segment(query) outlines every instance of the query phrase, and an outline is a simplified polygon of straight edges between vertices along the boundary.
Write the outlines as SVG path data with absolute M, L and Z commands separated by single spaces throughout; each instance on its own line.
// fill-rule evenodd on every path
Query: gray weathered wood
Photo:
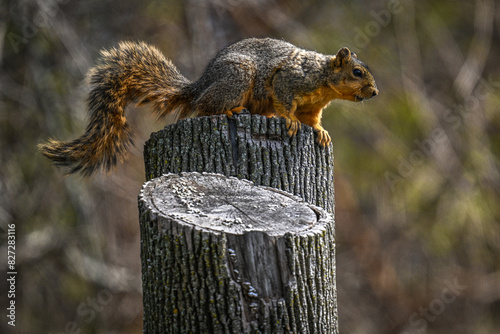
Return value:
M 334 207 L 333 166 L 332 147 L 322 148 L 315 143 L 315 135 L 310 127 L 302 126 L 297 135 L 290 138 L 286 133 L 286 123 L 284 119 L 252 115 L 243 112 L 230 119 L 223 115 L 182 120 L 152 134 L 145 146 L 144 153 L 146 169 L 146 178 L 150 180 L 166 173 L 197 172 L 210 172 L 250 180 L 257 184 L 283 190 L 299 196 L 307 202 L 321 207 L 333 215 Z M 232 232 L 219 234 L 210 229 L 201 228 L 203 232 L 193 232 L 188 239 L 167 237 L 168 242 L 159 247 L 157 234 L 142 234 L 143 268 L 161 268 L 161 275 L 155 274 L 154 278 L 144 276 L 144 284 L 145 331 L 157 321 L 164 323 L 167 315 L 175 323 L 174 328 L 179 331 L 178 313 L 150 313 L 153 305 L 163 305 L 164 310 L 172 306 L 168 291 L 174 289 L 176 302 L 185 305 L 195 302 L 199 311 L 205 311 L 196 318 L 204 332 L 239 333 L 250 324 L 253 332 L 273 333 L 278 326 L 273 321 L 290 324 L 275 332 L 294 332 L 315 333 L 314 324 L 308 327 L 315 315 L 313 311 L 304 312 L 299 310 L 310 299 L 317 303 L 318 308 L 327 307 L 333 312 L 334 316 L 320 318 L 320 323 L 332 329 L 328 333 L 338 333 L 335 280 L 334 224 L 322 244 L 329 245 L 315 248 L 330 261 L 328 278 L 332 288 L 327 294 L 320 292 L 311 277 L 325 269 L 311 258 L 313 247 L 304 247 L 316 243 L 302 236 L 288 241 L 290 247 L 272 248 L 276 258 L 295 254 L 299 264 L 291 266 L 304 280 L 297 281 L 297 289 L 310 292 L 305 300 L 298 298 L 292 299 L 294 313 L 286 309 L 286 299 L 259 299 L 265 301 L 250 303 L 244 308 L 239 304 L 226 304 L 232 297 L 226 296 L 222 304 L 213 299 L 206 303 L 206 293 L 199 295 L 202 284 L 214 279 L 212 273 L 215 267 L 211 265 L 206 269 L 195 269 L 200 276 L 191 288 L 178 288 L 179 272 L 193 274 L 193 260 L 183 262 L 180 241 L 196 245 L 197 255 L 203 249 L 205 259 L 210 259 L 213 254 L 226 254 L 220 249 L 227 249 L 227 241 L 232 240 L 244 250 L 248 260 L 236 262 L 241 270 L 246 270 L 247 262 L 262 258 L 259 253 L 249 250 L 256 237 L 255 232 L 249 232 L 237 242 L 232 239 Z M 225 294 L 241 293 L 240 289 L 249 295 L 268 296 L 258 289 L 262 286 L 247 280 L 238 280 L 232 275 L 232 281 L 224 282 Z M 226 310 L 218 316 L 231 319 L 231 331 L 211 318 L 215 310 Z M 257 237 L 263 240 L 275 240 L 275 232 L 267 232 Z M 248 306 L 256 315 L 244 327 L 240 322 L 248 320 Z M 259 280 L 266 280 L 267 271 L 259 271 Z M 209 291 L 220 291 L 211 282 Z M 280 289 L 273 293 L 281 295 L 284 290 Z M 270 322 L 263 325 L 259 318 Z M 152 258 L 146 254 L 161 254 Z M 144 228 L 146 221 L 141 213 Z M 197 306 L 204 302 L 202 310 Z
M 284 190 L 301 197 L 308 202 L 324 208 L 332 214 L 334 210 L 333 155 L 331 146 L 324 148 L 316 144 L 314 131 L 309 126 L 302 126 L 297 135 L 290 138 L 286 133 L 286 121 L 282 118 L 269 118 L 242 112 L 230 119 L 223 115 L 187 119 L 168 126 L 159 132 L 153 133 L 145 145 L 144 154 L 147 180 L 169 173 L 176 173 L 192 171 L 216 173 L 251 180 L 257 184 Z
M 333 217 L 324 210 L 307 203 L 297 197 L 276 189 L 254 185 L 250 182 L 215 174 L 183 173 L 179 175 L 170 174 L 153 179 L 144 185 L 139 198 L 141 229 L 141 252 L 143 271 L 144 305 L 144 333 L 338 333 L 335 282 L 335 242 Z

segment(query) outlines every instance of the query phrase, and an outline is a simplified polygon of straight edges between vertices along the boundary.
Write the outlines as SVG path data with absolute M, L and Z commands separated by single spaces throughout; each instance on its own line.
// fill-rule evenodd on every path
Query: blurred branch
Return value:
M 131 272 L 129 268 L 125 267 L 121 267 L 92 258 L 85 254 L 76 247 L 69 247 L 66 251 L 67 266 L 69 267 L 82 278 L 86 281 L 90 281 L 97 284 L 105 287 L 113 291 L 134 291 L 139 292 L 142 290 L 141 285 L 141 278 Z
M 420 117 L 423 121 L 418 124 L 425 134 L 431 131 L 438 123 L 437 117 L 433 112 L 428 102 L 428 98 L 425 87 L 422 63 L 422 58 L 420 54 L 420 47 L 415 25 L 415 10 L 413 1 L 404 1 L 404 11 L 395 17 L 395 29 L 398 45 L 398 49 L 400 57 L 402 81 L 405 89 L 407 99 L 410 106 L 416 106 L 415 111 L 419 113 Z
M 437 12 L 431 8 L 429 10 L 429 17 L 428 22 L 422 26 L 427 31 L 427 35 L 432 43 L 433 43 L 436 51 L 442 59 L 442 63 L 452 77 L 455 78 L 458 68 L 462 67 L 464 63 L 464 57 L 449 28 L 443 21 Z
M 415 106 L 413 110 L 421 116 L 416 118 L 424 134 L 430 134 L 433 130 L 441 128 L 437 114 L 433 109 L 431 103 L 432 100 L 426 92 L 426 86 L 423 77 L 422 59 L 420 55 L 420 47 L 415 25 L 415 10 L 413 1 L 404 1 L 405 5 L 403 13 L 395 17 L 396 33 L 398 44 L 398 48 L 400 55 L 402 79 L 408 101 L 408 105 Z M 463 167 L 457 154 L 453 149 L 452 142 L 446 134 L 446 139 L 436 143 L 436 148 L 431 154 L 440 169 L 447 177 L 452 179 L 463 174 Z
M 29 109 L 36 109 L 36 105 L 37 105 L 35 93 L 31 88 L 26 85 L 20 85 L 11 79 L 9 75 L 3 75 L 0 79 L 0 94 L 6 98 L 11 100 L 18 104 L 18 105 L 23 106 Z
M 250 12 L 250 19 L 256 24 L 250 25 L 255 29 L 261 29 L 260 34 L 265 34 L 270 32 L 278 36 L 289 36 L 293 38 L 293 42 L 305 47 L 314 47 L 311 41 L 314 37 L 305 26 L 286 11 L 286 7 L 275 0 L 266 0 L 262 1 L 251 1 L 241 6 L 235 8 L 234 15 L 242 30 L 247 31 L 252 35 L 256 32 L 249 31 L 249 27 L 245 27 Z M 296 8 L 298 4 L 294 4 Z
M 72 64 L 77 67 L 82 76 L 85 76 L 89 68 L 92 66 L 91 57 L 82 40 L 82 36 L 78 34 L 72 25 L 68 23 L 64 17 L 60 16 L 55 20 L 51 21 L 50 27 L 52 34 L 57 36 L 59 40 L 65 47 L 68 51 L 71 57 L 70 58 Z
M 3 51 L 5 40 L 6 30 L 6 25 L 4 22 L 0 22 L 0 67 L 2 66 L 3 60 Z
M 466 61 L 451 32 L 436 11 L 432 10 L 430 12 L 428 23 L 423 25 L 427 31 L 429 37 L 443 61 L 441 62 L 447 69 L 454 82 L 455 91 L 466 101 L 472 99 L 479 103 L 487 102 L 475 99 L 474 90 L 482 76 L 483 71 L 491 46 L 493 36 L 494 16 L 494 2 L 489 0 L 477 0 L 476 5 L 474 34 Z M 476 164 L 476 171 L 485 171 L 477 178 L 488 180 L 488 184 L 500 189 L 499 179 L 500 175 L 494 159 L 487 135 L 488 120 L 484 116 L 479 104 L 475 110 L 467 110 L 467 112 L 478 112 L 472 117 L 464 117 L 463 121 L 468 129 L 468 142 L 474 141 L 473 147 L 481 151 L 482 160 L 472 159 L 471 163 Z M 431 103 L 442 115 L 450 108 L 434 98 Z M 447 135 L 452 137 L 450 142 L 457 144 L 466 141 L 456 133 L 448 133 Z
M 474 36 L 465 62 L 461 68 L 455 80 L 454 86 L 458 93 L 464 98 L 470 96 L 477 83 L 481 76 L 491 45 L 492 35 L 494 23 L 494 0 L 477 0 L 474 23 Z
M 208 59 L 214 56 L 218 48 L 217 42 L 215 37 L 214 24 L 221 19 L 219 17 L 215 17 L 220 11 L 215 10 L 213 2 L 208 1 L 192 0 L 184 1 L 185 18 L 187 26 L 192 43 L 192 58 L 193 72 L 199 75 L 205 66 Z

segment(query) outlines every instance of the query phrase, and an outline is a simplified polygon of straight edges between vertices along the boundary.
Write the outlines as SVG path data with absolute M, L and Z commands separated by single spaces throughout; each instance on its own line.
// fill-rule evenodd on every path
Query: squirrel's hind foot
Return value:
M 244 110 L 246 110 L 246 108 L 242 106 L 238 106 L 240 107 L 236 107 L 230 110 L 225 111 L 223 112 L 227 117 L 232 118 L 234 114 L 238 114 Z

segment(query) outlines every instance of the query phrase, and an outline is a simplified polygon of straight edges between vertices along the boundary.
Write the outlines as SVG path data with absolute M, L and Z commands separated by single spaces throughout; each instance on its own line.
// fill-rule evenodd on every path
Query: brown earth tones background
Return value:
M 333 139 L 335 168 L 337 255 L 339 321 L 341 333 L 492 333 L 500 331 L 500 239 L 500 2 L 491 0 L 461 1 L 400 0 L 372 1 L 285 0 L 137 1 L 7 0 L 0 3 L 0 223 L 1 304 L 0 331 L 9 333 L 140 333 L 142 328 L 141 284 L 137 196 L 144 180 L 142 148 L 150 133 L 163 127 L 145 112 L 129 107 L 128 118 L 136 133 L 136 144 L 127 161 L 110 174 L 101 173 L 89 179 L 62 176 L 37 150 L 36 145 L 50 137 L 62 140 L 72 139 L 82 134 L 86 125 L 86 71 L 96 63 L 100 49 L 115 46 L 122 40 L 143 40 L 159 47 L 189 79 L 196 79 L 219 49 L 244 37 L 278 37 L 305 48 L 332 54 L 345 45 L 370 66 L 380 89 L 379 97 L 362 103 L 335 101 L 325 110 L 323 122 Z M 7 225 L 16 224 L 16 328 L 7 325 Z

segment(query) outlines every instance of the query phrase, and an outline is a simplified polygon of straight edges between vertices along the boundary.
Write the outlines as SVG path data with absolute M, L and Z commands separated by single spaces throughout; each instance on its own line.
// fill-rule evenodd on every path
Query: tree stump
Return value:
M 267 187 L 257 186 L 251 182 L 215 174 L 184 173 L 180 175 L 168 174 L 145 183 L 139 197 L 144 303 L 144 333 L 338 333 L 335 280 L 335 241 L 333 217 L 324 210 L 288 193 Z
M 331 145 L 325 148 L 321 147 L 315 143 L 315 135 L 311 127 L 303 125 L 295 137 L 287 136 L 286 121 L 282 118 L 269 118 L 258 115 L 251 115 L 245 110 L 229 119 L 224 115 L 186 119 L 167 126 L 161 131 L 153 133 L 145 145 L 144 154 L 147 180 L 169 173 L 192 172 L 210 172 L 246 179 L 258 184 L 283 190 L 296 195 L 310 203 L 321 207 L 334 214 L 333 155 Z

